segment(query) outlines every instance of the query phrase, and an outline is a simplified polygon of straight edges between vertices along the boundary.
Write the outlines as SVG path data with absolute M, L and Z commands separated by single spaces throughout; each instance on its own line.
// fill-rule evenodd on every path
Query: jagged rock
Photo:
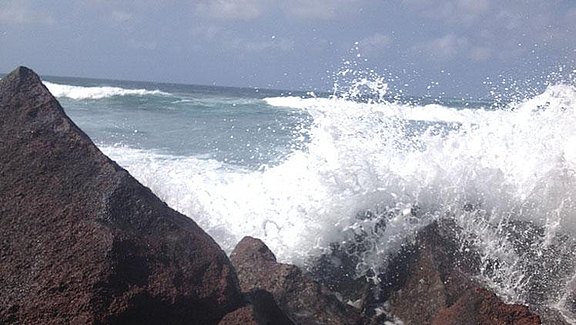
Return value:
M 372 281 L 368 280 L 366 275 L 357 276 L 357 266 L 361 261 L 358 255 L 349 253 L 357 247 L 350 247 L 356 243 L 352 240 L 343 244 L 332 243 L 330 253 L 322 255 L 313 262 L 309 271 L 312 276 L 320 283 L 338 295 L 340 300 L 359 306 L 366 301 L 373 285 Z
M 260 325 L 257 320 L 254 314 L 252 306 L 245 306 L 238 309 L 226 315 L 219 323 L 219 325 Z
M 271 293 L 281 309 L 297 324 L 359 324 L 361 319 L 357 310 L 341 302 L 330 292 L 303 272 L 297 266 L 278 263 L 274 255 L 262 241 L 250 237 L 246 237 L 241 240 L 232 253 L 230 258 L 238 274 L 241 288 L 245 292 L 256 290 L 264 290 Z
M 21 67 L 0 80 L 0 323 L 53 324 L 113 323 L 129 324 L 172 323 L 215 324 L 227 313 L 239 307 L 243 302 L 236 275 L 226 255 L 210 237 L 189 218 L 172 210 L 115 163 L 107 158 L 65 114 L 61 106 L 42 84 L 38 76 L 27 68 Z
M 219 324 L 220 325 L 247 325 L 251 324 L 268 325 L 292 325 L 294 324 L 282 310 L 278 306 L 272 294 L 267 291 L 260 289 L 256 289 L 246 294 L 249 305 L 233 312 L 225 316 Z
M 466 290 L 452 306 L 442 309 L 435 317 L 432 323 L 434 325 L 465 325 L 469 324 L 488 325 L 504 324 L 519 325 L 527 325 L 540 324 L 540 317 L 530 312 L 526 306 L 514 304 L 505 304 L 494 294 L 485 289 L 479 287 Z
M 414 243 L 406 246 L 390 263 L 387 274 L 382 275 L 382 283 L 380 301 L 389 301 L 389 312 L 407 324 L 540 324 L 540 317 L 528 311 L 526 306 L 505 304 L 493 294 L 482 288 L 473 279 L 479 265 L 478 257 L 472 248 L 461 250 L 454 236 L 456 229 L 454 224 L 446 221 L 442 223 L 436 222 L 419 231 Z

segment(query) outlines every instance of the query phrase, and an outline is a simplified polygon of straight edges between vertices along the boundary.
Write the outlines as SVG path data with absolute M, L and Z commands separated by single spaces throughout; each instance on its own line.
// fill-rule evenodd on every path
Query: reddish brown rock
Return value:
M 0 80 L 0 323 L 53 324 L 135 323 L 216 324 L 224 315 L 240 306 L 242 301 L 235 272 L 225 254 L 212 239 L 189 218 L 172 210 L 115 163 L 102 154 L 86 135 L 65 115 L 62 108 L 31 70 L 22 67 Z
M 390 307 L 390 312 L 407 324 L 540 324 L 540 318 L 528 310 L 525 306 L 504 304 L 501 300 L 474 281 L 473 276 L 477 273 L 478 261 L 472 247 L 462 252 L 454 235 L 457 230 L 450 222 L 434 223 L 419 231 L 414 244 L 408 246 L 391 262 L 388 272 L 382 278 L 384 296 L 381 301 L 388 300 Z
M 234 311 L 226 315 L 219 323 L 219 325 L 261 325 L 257 321 L 251 306 L 245 306 Z
M 249 237 L 244 237 L 231 254 L 231 260 L 237 272 L 242 290 L 248 292 L 255 290 L 264 290 L 271 293 L 281 309 L 297 324 L 359 324 L 361 320 L 358 311 L 351 307 L 340 302 L 334 295 L 301 271 L 297 266 L 278 263 L 274 255 L 262 241 Z
M 465 291 L 455 304 L 447 308 L 443 309 L 437 314 L 432 323 L 434 325 L 465 325 L 469 324 L 488 325 L 532 325 L 541 324 L 539 316 L 535 315 L 529 311 L 526 306 L 504 303 L 492 293 L 482 288 L 474 288 Z
M 294 322 L 280 309 L 271 293 L 261 289 L 256 289 L 246 294 L 249 305 L 233 312 L 225 316 L 219 324 L 220 325 L 245 325 L 249 324 L 270 325 L 294 325 Z

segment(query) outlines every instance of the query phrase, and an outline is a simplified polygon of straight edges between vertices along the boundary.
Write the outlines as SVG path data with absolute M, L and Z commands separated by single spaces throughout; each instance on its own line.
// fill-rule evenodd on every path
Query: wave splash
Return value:
M 55 97 L 62 98 L 67 98 L 75 100 L 81 100 L 90 99 L 94 100 L 107 98 L 117 96 L 144 96 L 148 95 L 163 96 L 168 96 L 171 94 L 157 90 L 135 89 L 127 89 L 116 87 L 105 86 L 101 87 L 89 87 L 66 85 L 43 81 L 44 84 Z
M 576 140 L 576 87 L 569 84 L 550 85 L 542 94 L 496 110 L 453 108 L 437 105 L 421 106 L 382 101 L 357 102 L 344 97 L 318 98 L 277 97 L 264 100 L 270 105 L 307 110 L 313 120 L 312 127 L 302 131 L 308 141 L 303 150 L 296 150 L 282 163 L 274 167 L 263 166 L 256 171 L 235 167 L 209 159 L 162 156 L 120 147 L 104 148 L 105 152 L 125 166 L 140 180 L 176 209 L 191 216 L 229 252 L 244 234 L 258 237 L 265 241 L 281 260 L 306 266 L 308 262 L 330 250 L 332 244 L 361 243 L 362 250 L 349 250 L 360 262 L 356 270 L 359 276 L 385 269 L 387 259 L 420 228 L 438 219 L 451 219 L 462 229 L 461 240 L 479 248 L 482 262 L 482 280 L 510 302 L 543 302 L 568 313 L 576 285 Z M 384 88 L 376 83 L 378 93 Z

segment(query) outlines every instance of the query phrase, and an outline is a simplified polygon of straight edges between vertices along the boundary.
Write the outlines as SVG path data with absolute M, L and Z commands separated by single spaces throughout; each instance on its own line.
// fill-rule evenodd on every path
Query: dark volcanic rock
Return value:
M 207 324 L 216 323 L 226 314 L 243 304 L 235 273 L 225 254 L 212 239 L 189 218 L 172 210 L 115 163 L 102 154 L 91 141 L 64 113 L 61 107 L 31 70 L 20 67 L 0 81 L 0 323 L 54 324 L 73 323 L 176 323 Z
M 259 325 L 254 314 L 252 306 L 245 306 L 234 311 L 226 315 L 219 323 L 219 325 Z
M 448 308 L 443 309 L 437 314 L 432 323 L 434 325 L 465 325 L 469 324 L 488 325 L 506 324 L 517 325 L 527 325 L 540 324 L 540 318 L 536 315 L 530 312 L 526 306 L 504 303 L 492 293 L 482 288 L 467 289 L 454 304 Z
M 360 317 L 358 311 L 351 307 L 342 303 L 331 293 L 310 277 L 306 275 L 297 267 L 292 265 L 277 263 L 275 256 L 262 241 L 249 237 L 244 237 L 231 254 L 231 260 L 238 274 L 241 287 L 244 292 L 250 292 L 256 290 L 264 290 L 271 293 L 281 309 L 297 324 L 360 324 Z
M 479 262 L 472 246 L 462 250 L 454 236 L 458 230 L 454 224 L 446 221 L 433 223 L 419 232 L 413 245 L 408 245 L 391 262 L 387 273 L 383 275 L 380 301 L 388 301 L 391 313 L 407 324 L 540 324 L 540 319 L 537 315 L 530 313 L 525 306 L 504 304 L 501 300 L 474 281 L 473 276 L 477 274 Z
M 294 324 L 282 310 L 277 305 L 273 295 L 267 291 L 260 289 L 256 289 L 246 294 L 249 304 L 249 305 L 235 311 L 225 316 L 219 324 L 220 325 L 246 325 L 250 324 L 269 325 L 292 325 Z

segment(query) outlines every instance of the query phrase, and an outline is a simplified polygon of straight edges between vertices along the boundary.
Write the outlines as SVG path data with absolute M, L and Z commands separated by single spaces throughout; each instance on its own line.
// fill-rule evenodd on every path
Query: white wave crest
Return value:
M 42 82 L 55 97 L 62 98 L 68 98 L 76 100 L 89 99 L 101 99 L 116 96 L 134 96 L 157 95 L 167 96 L 171 94 L 157 90 L 135 89 L 127 89 L 116 87 L 105 86 L 101 87 L 88 87 L 65 85 L 44 81 Z
M 467 123 L 479 118 L 481 114 L 477 113 L 483 110 L 474 109 L 452 108 L 436 104 L 432 104 L 423 106 L 415 106 L 406 104 L 382 102 L 361 103 L 340 98 L 333 97 L 329 98 L 304 98 L 292 96 L 290 97 L 271 97 L 262 99 L 270 106 L 306 110 L 312 113 L 317 112 L 327 112 L 336 110 L 340 107 L 345 110 L 366 110 L 372 112 L 376 112 L 381 116 L 400 118 L 412 121 L 443 122 L 448 122 Z

